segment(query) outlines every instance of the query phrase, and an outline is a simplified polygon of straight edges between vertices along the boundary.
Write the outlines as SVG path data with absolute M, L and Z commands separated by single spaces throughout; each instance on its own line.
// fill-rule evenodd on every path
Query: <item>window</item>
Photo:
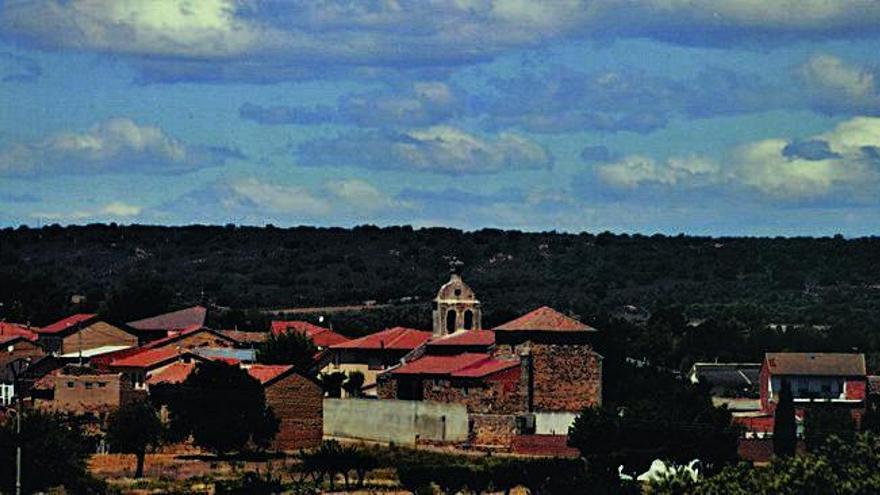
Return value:
M 107 384 L 105 383 L 107 382 L 98 382 L 97 384 L 99 388 L 105 388 Z
M 455 296 L 461 296 L 462 291 L 460 290 L 462 289 L 455 289 L 454 292 Z
M 447 310 L 446 321 L 446 327 L 447 333 L 452 333 L 455 331 L 457 322 L 457 312 L 453 309 Z
M 85 382 L 85 388 L 88 389 L 92 389 L 94 384 L 91 382 Z
M 464 329 L 469 330 L 473 329 L 473 312 L 470 310 L 466 310 L 464 313 L 463 323 Z
M 71 381 L 68 381 L 67 384 L 67 388 L 74 388 L 75 386 L 75 382 Z
M 469 387 L 466 386 L 462 388 L 462 395 L 466 397 L 467 396 L 469 395 Z

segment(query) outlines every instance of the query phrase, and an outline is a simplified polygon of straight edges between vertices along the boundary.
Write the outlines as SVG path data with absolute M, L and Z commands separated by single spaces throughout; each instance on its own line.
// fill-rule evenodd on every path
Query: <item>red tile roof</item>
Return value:
M 166 362 L 175 360 L 182 355 L 188 352 L 184 349 L 179 349 L 173 346 L 160 347 L 160 348 L 144 350 L 143 352 L 113 360 L 109 365 L 113 367 L 138 368 L 144 368 L 149 369 L 160 365 Z
M 294 365 L 266 365 L 256 364 L 247 367 L 246 370 L 250 375 L 260 381 L 261 384 L 265 384 L 292 369 Z
M 543 306 L 520 317 L 497 327 L 493 330 L 500 331 L 539 331 L 562 332 L 581 332 L 585 331 L 592 332 L 597 330 L 575 319 L 565 315 L 547 306 Z
M 304 321 L 272 321 L 271 328 L 272 334 L 276 336 L 288 332 L 297 332 L 302 334 L 311 339 L 315 346 L 320 348 L 324 348 L 349 341 L 350 339 L 327 328 L 323 327 Z
M 492 346 L 495 342 L 495 333 L 491 330 L 462 330 L 437 339 L 432 340 L 427 343 L 428 346 Z
M 155 373 L 146 380 L 149 385 L 164 384 L 175 384 L 183 382 L 195 368 L 195 363 L 191 362 L 187 363 L 183 362 L 176 362 Z
M 855 376 L 866 377 L 865 358 L 863 354 L 841 353 L 766 353 L 765 360 L 771 374 L 782 375 L 844 376 Z
M 80 313 L 68 317 L 53 323 L 38 330 L 38 333 L 43 334 L 53 334 L 62 332 L 73 326 L 84 323 L 98 316 L 96 314 Z
M 228 330 L 217 330 L 217 332 L 229 338 L 245 344 L 257 344 L 265 342 L 268 339 L 269 333 L 262 331 L 250 331 Z
M 355 349 L 376 350 L 380 349 L 399 350 L 412 350 L 426 342 L 433 336 L 431 332 L 402 327 L 394 327 L 363 337 L 338 344 L 331 347 L 334 349 Z
M 7 337 L 21 336 L 29 340 L 36 340 L 38 336 L 36 332 L 38 328 L 16 323 L 4 322 L 0 322 L 0 339 Z
M 183 309 L 138 320 L 126 323 L 128 326 L 140 330 L 177 330 L 192 326 L 204 326 L 207 309 L 201 306 L 195 306 Z
M 421 374 L 432 375 L 446 375 L 456 377 L 465 377 L 474 378 L 486 376 L 493 373 L 519 365 L 518 361 L 496 359 L 485 353 L 465 353 L 456 355 L 425 355 L 388 372 L 398 375 L 417 375 Z

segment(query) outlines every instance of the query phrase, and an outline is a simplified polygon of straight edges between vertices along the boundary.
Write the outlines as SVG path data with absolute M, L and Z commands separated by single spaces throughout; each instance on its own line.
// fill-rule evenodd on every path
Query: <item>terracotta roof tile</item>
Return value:
M 363 337 L 338 344 L 332 346 L 333 349 L 363 349 L 376 350 L 380 349 L 399 350 L 412 350 L 426 342 L 433 336 L 431 332 L 402 327 L 394 327 Z
M 97 314 L 83 313 L 75 314 L 41 328 L 37 332 L 41 334 L 51 334 L 63 332 L 69 328 L 79 324 L 82 324 L 97 317 Z
M 490 346 L 495 344 L 495 333 L 491 330 L 462 330 L 442 337 L 432 340 L 427 343 L 428 346 Z
M 183 382 L 195 368 L 195 363 L 191 362 L 187 363 L 183 362 L 175 362 L 150 376 L 147 380 L 148 385 L 165 384 L 175 384 Z
M 182 350 L 172 346 L 167 346 L 154 349 L 149 349 L 139 353 L 118 359 L 113 360 L 109 365 L 113 367 L 138 368 L 150 368 L 161 365 L 163 363 L 174 360 L 187 353 L 186 350 Z
M 765 360 L 771 374 L 780 375 L 804 375 L 827 376 L 866 376 L 865 358 L 863 354 L 841 353 L 766 353 Z
M 200 306 L 191 307 L 134 321 L 126 323 L 128 326 L 140 330 L 176 330 L 192 326 L 204 326 L 207 312 L 207 308 Z
M 495 331 L 539 331 L 562 332 L 593 332 L 597 330 L 575 319 L 565 315 L 547 306 L 543 306 L 522 316 L 502 325 L 495 327 Z
M 38 328 L 16 323 L 4 322 L 0 322 L 0 340 L 4 337 L 19 336 L 23 337 L 29 340 L 37 340 L 38 336 L 37 332 Z
M 250 375 L 260 381 L 261 384 L 265 384 L 293 368 L 293 365 L 268 365 L 256 364 L 247 367 L 246 370 Z
M 496 359 L 486 353 L 464 353 L 456 355 L 425 355 L 388 372 L 397 375 L 446 375 L 456 377 L 466 377 L 473 378 L 486 376 L 493 373 L 519 365 L 518 361 Z
M 271 330 L 273 335 L 278 335 L 288 332 L 297 332 L 303 334 L 312 340 L 316 347 L 324 348 L 349 341 L 348 338 L 327 328 L 323 327 L 304 321 L 272 321 Z

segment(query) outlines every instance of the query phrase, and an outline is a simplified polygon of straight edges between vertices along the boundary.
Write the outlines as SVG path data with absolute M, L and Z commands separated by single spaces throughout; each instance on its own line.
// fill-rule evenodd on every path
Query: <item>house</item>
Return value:
M 323 390 L 316 381 L 297 372 L 292 365 L 270 365 L 254 364 L 242 366 L 250 375 L 261 383 L 264 389 L 267 405 L 271 407 L 279 421 L 279 430 L 273 445 L 276 449 L 289 451 L 315 447 L 321 444 L 323 433 Z M 185 380 L 198 364 L 194 361 L 187 362 L 178 361 L 152 374 L 147 380 L 151 387 L 162 384 L 178 384 Z M 161 394 L 162 387 L 155 389 Z
M 142 343 L 165 337 L 168 332 L 193 327 L 204 327 L 207 313 L 206 307 L 197 305 L 179 310 L 133 321 L 126 323 L 126 325 L 136 330 L 142 338 Z
M 543 306 L 511 321 L 494 328 L 495 340 L 495 355 L 499 357 L 518 358 L 528 360 L 527 367 L 530 377 L 529 412 L 579 412 L 586 407 L 599 406 L 602 400 L 602 356 L 593 350 L 592 342 L 596 329 L 549 307 Z
M 316 381 L 297 372 L 293 365 L 252 365 L 245 368 L 249 374 L 258 380 L 264 387 L 267 405 L 271 408 L 280 421 L 279 430 L 273 445 L 276 449 L 289 451 L 320 446 L 323 436 L 323 389 Z
M 751 437 L 761 437 L 770 434 L 773 429 L 774 414 L 783 383 L 787 383 L 791 390 L 797 418 L 802 427 L 804 418 L 809 415 L 810 408 L 817 405 L 826 405 L 851 411 L 854 421 L 859 421 L 867 406 L 868 384 L 864 355 L 852 353 L 766 353 L 761 366 L 759 378 L 760 410 L 758 414 L 735 416 L 735 421 L 746 428 L 746 436 Z
M 864 408 L 867 397 L 867 375 L 864 355 L 851 353 L 767 353 L 762 364 L 760 375 L 760 390 L 761 408 L 764 413 L 772 414 L 779 399 L 779 393 L 785 381 L 789 384 L 796 408 L 801 409 L 815 403 L 826 403 L 853 409 Z
M 323 327 L 304 321 L 271 321 L 271 333 L 276 336 L 289 332 L 293 332 L 301 334 L 309 338 L 320 352 L 334 345 L 340 344 L 349 341 L 350 339 L 327 328 Z
M 233 340 L 238 342 L 242 345 L 251 348 L 257 348 L 268 340 L 270 333 L 263 331 L 252 331 L 230 330 L 217 330 L 218 333 Z
M 751 414 L 759 412 L 761 407 L 760 398 L 760 363 L 695 363 L 687 375 L 688 380 L 693 384 L 701 383 L 708 386 L 714 406 L 727 406 L 734 416 Z
M 91 414 L 101 416 L 126 403 L 145 397 L 145 393 L 141 390 L 136 389 L 130 381 L 126 379 L 122 373 L 101 371 L 87 366 L 66 365 L 55 374 L 46 377 L 52 383 L 53 392 L 51 400 L 38 400 L 34 403 L 39 407 L 55 411 L 79 414 Z
M 121 373 L 125 380 L 136 390 L 146 390 L 150 376 L 175 363 L 180 362 L 204 361 L 209 359 L 200 356 L 192 351 L 176 346 L 169 345 L 145 350 L 138 353 L 112 360 L 107 367 L 103 366 L 99 369 L 105 369 L 109 372 Z
M 330 346 L 326 353 L 325 364 L 322 369 L 323 372 L 345 372 L 360 371 L 365 376 L 364 389 L 368 395 L 375 395 L 376 376 L 382 371 L 398 364 L 403 357 L 429 340 L 433 336 L 431 332 L 402 327 L 394 327 L 369 335 Z
M 10 405 L 17 394 L 21 392 L 21 385 L 19 381 L 20 375 L 31 363 L 43 358 L 46 354 L 42 347 L 35 341 L 37 335 L 29 336 L 10 332 L 0 336 L 0 407 Z
M 134 347 L 138 345 L 138 337 L 126 330 L 101 320 L 96 314 L 79 313 L 68 317 L 36 330 L 38 341 L 44 348 L 48 352 L 60 355 L 72 355 L 105 346 Z
M 218 331 L 201 326 L 195 325 L 181 330 L 167 332 L 167 336 L 147 343 L 141 346 L 102 354 L 90 358 L 90 362 L 94 367 L 106 369 L 113 361 L 163 347 L 172 347 L 187 350 L 201 347 L 212 348 L 245 348 L 250 347 Z

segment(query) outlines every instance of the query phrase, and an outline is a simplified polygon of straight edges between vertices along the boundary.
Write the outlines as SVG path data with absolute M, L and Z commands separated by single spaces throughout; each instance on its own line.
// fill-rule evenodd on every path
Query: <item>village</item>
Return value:
M 476 293 L 455 270 L 433 298 L 432 329 L 392 327 L 352 340 L 332 329 L 304 321 L 273 321 L 269 331 L 206 328 L 207 308 L 196 306 L 127 323 L 105 321 L 96 314 L 76 314 L 40 328 L 13 322 L 0 322 L 0 409 L 10 414 L 29 408 L 78 416 L 100 436 L 109 414 L 127 404 L 148 399 L 159 405 L 171 386 L 182 384 L 198 368 L 213 363 L 242 370 L 261 386 L 267 405 L 278 419 L 278 429 L 269 446 L 273 451 L 294 453 L 319 448 L 326 439 L 515 456 L 578 457 L 580 452 L 569 444 L 569 432 L 579 413 L 603 404 L 603 357 L 595 350 L 595 341 L 602 331 L 547 306 L 525 311 L 521 316 L 493 328 L 483 327 L 481 304 Z M 765 463 L 773 457 L 774 414 L 783 388 L 790 388 L 800 438 L 811 409 L 819 406 L 847 412 L 857 426 L 880 389 L 880 377 L 868 376 L 864 354 L 855 353 L 772 353 L 758 363 L 699 362 L 680 380 L 709 387 L 713 405 L 727 409 L 738 432 L 737 452 L 741 460 Z M 309 339 L 316 350 L 308 365 L 262 363 L 258 352 L 267 340 L 293 334 Z M 100 440 L 97 452 L 114 452 L 114 445 Z M 183 439 L 180 451 L 193 448 Z M 163 404 L 163 422 L 169 418 Z

